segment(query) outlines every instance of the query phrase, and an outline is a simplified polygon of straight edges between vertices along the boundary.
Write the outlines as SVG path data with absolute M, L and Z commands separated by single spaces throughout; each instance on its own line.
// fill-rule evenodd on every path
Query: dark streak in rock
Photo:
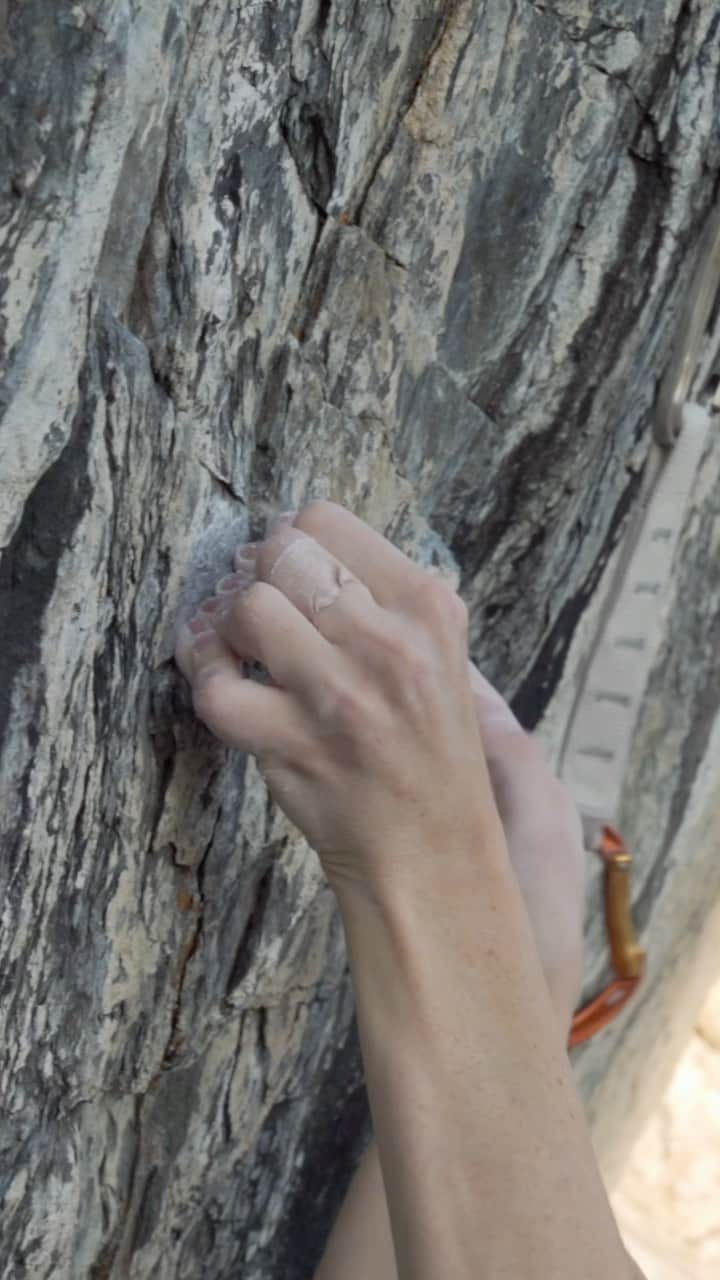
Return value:
M 512 710 L 525 729 L 531 731 L 536 727 L 561 679 L 568 651 L 578 624 L 597 586 L 605 566 L 617 543 L 626 516 L 641 481 L 641 472 L 630 480 L 615 511 L 600 554 L 580 589 L 564 603 L 556 621 L 536 657 L 529 671 L 511 701 Z
M 288 96 L 279 114 L 279 128 L 294 161 L 301 182 L 308 198 L 318 209 L 325 213 L 332 194 L 335 181 L 336 165 L 334 148 L 323 109 L 320 104 L 308 100 L 299 92 Z
M 226 997 L 230 996 L 234 989 L 244 980 L 259 952 L 260 941 L 265 920 L 265 911 L 272 891 L 275 865 L 275 847 L 271 846 L 263 859 L 262 869 L 259 879 L 248 879 L 246 891 L 252 898 L 253 906 L 244 931 L 237 947 L 226 987 Z
M 427 33 L 423 32 L 421 19 L 416 21 L 415 28 L 421 45 L 417 68 L 402 97 L 397 104 L 394 123 L 375 159 L 367 179 L 352 211 L 352 221 L 360 225 L 368 195 L 374 184 L 380 167 L 394 145 L 403 122 L 413 105 L 428 69 L 458 7 L 459 0 L 448 0 L 440 8 L 439 12 L 431 15 L 427 19 L 430 29 Z
M 26 502 L 22 519 L 0 561 L 0 748 L 8 728 L 13 684 L 22 670 L 39 662 L 42 618 L 54 591 L 60 558 L 70 544 L 74 532 L 90 505 L 93 491 L 87 472 L 87 458 L 97 394 L 94 384 L 95 352 L 88 354 L 79 376 L 78 406 L 69 438 L 60 456 L 39 480 Z
M 341 1205 L 354 1172 L 371 1135 L 371 1124 L 356 1023 L 354 1019 L 346 1036 L 333 1053 L 328 1067 L 314 1085 L 313 1101 L 303 1127 L 302 1167 L 296 1171 L 286 1192 L 283 1217 L 265 1256 L 263 1275 L 283 1276 L 287 1280 L 304 1280 L 313 1275 L 324 1249 L 329 1228 Z M 267 1160 L 276 1164 L 282 1146 L 274 1137 L 275 1133 L 286 1132 L 290 1102 L 280 1100 L 272 1109 L 263 1127 Z M 343 1173 L 329 1180 L 321 1171 L 331 1169 Z M 281 1169 L 269 1170 L 269 1177 L 281 1177 Z

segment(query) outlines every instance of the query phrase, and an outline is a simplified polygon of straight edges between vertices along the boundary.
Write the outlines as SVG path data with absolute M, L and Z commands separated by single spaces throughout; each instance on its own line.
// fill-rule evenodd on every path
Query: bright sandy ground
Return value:
M 720 979 L 711 990 L 687 1050 L 678 1065 L 666 1095 L 635 1148 L 612 1202 L 625 1243 L 649 1280 L 720 1280 Z

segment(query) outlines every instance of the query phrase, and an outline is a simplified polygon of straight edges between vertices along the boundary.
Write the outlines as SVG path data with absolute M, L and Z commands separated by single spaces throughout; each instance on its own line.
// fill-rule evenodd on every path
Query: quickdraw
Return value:
M 680 316 L 676 339 L 660 389 L 653 427 L 654 439 L 640 493 L 604 608 L 595 643 L 585 660 L 560 753 L 561 771 L 570 766 L 569 781 L 584 820 L 603 821 L 601 814 L 613 815 L 617 811 L 624 769 L 643 685 L 652 661 L 653 645 L 659 638 L 659 616 L 640 625 L 633 599 L 648 586 L 642 576 L 650 565 L 653 592 L 660 592 L 671 567 L 673 549 L 680 533 L 711 424 L 711 410 L 720 408 L 720 311 L 720 203 L 713 204 L 699 243 L 691 281 Z M 645 969 L 645 954 L 638 943 L 633 926 L 630 887 L 631 856 L 616 828 L 604 823 L 598 841 L 585 844 L 596 849 L 605 862 L 605 921 L 615 978 L 595 997 L 574 1013 L 568 1043 L 569 1048 L 584 1042 L 614 1019 L 640 985 Z M 628 712 L 624 728 L 602 722 L 591 701 L 582 707 L 602 641 L 608 639 L 616 645 L 641 645 L 644 670 L 628 676 L 630 659 L 624 664 Z M 608 643 L 598 665 L 598 672 L 619 670 L 612 660 L 612 644 Z M 605 763 L 605 776 L 597 765 L 592 775 L 581 765 L 584 757 Z M 570 739 L 584 710 L 583 731 L 572 752 Z M 654 542 L 664 547 L 663 565 L 646 548 Z M 625 629 L 611 634 L 613 610 Z M 633 621 L 637 634 L 627 634 L 628 617 Z M 594 697 L 604 686 L 596 680 Z
M 573 1017 L 568 1044 L 571 1048 L 584 1042 L 614 1019 L 634 993 L 642 979 L 645 969 L 645 954 L 636 937 L 631 910 L 630 874 L 633 860 L 622 838 L 615 828 L 606 823 L 602 830 L 596 851 L 605 863 L 604 880 L 605 918 L 608 940 L 615 977 L 602 991 L 578 1010 Z

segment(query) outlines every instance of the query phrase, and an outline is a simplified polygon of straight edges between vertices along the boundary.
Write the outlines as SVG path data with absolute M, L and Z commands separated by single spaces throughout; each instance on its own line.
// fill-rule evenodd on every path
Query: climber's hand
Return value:
M 335 890 L 356 889 L 374 894 L 381 886 L 436 883 L 440 877 L 459 882 L 485 848 L 507 858 L 502 826 L 494 800 L 475 711 L 467 652 L 467 609 L 456 593 L 426 572 L 350 512 L 332 503 L 310 502 L 292 524 L 279 527 L 255 551 L 256 581 L 181 631 L 175 658 L 192 685 L 196 713 L 222 741 L 255 755 L 274 799 L 313 845 Z M 273 687 L 244 678 L 238 659 L 256 659 L 269 670 Z M 312 536 L 331 519 L 337 556 Z

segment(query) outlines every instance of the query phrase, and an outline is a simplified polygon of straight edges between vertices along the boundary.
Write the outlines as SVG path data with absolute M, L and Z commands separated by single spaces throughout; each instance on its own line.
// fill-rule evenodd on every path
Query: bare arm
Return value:
M 475 696 L 476 713 L 490 767 L 492 780 L 512 866 L 528 915 L 555 1015 L 554 1033 L 561 1051 L 565 1053 L 571 1019 L 578 1000 L 582 973 L 585 885 L 582 835 L 575 805 L 552 771 L 542 749 L 525 735 L 504 699 L 470 663 Z M 397 1280 L 394 1245 L 377 1145 L 373 1137 L 359 1162 L 327 1240 L 314 1280 Z
M 195 711 L 221 740 L 255 754 L 275 799 L 316 849 L 340 904 L 348 944 L 367 1083 L 386 1192 L 399 1280 L 477 1280 L 477 1276 L 564 1280 L 630 1280 L 638 1274 L 626 1256 L 604 1193 L 567 1060 L 554 1032 L 552 1008 L 490 785 L 488 765 L 474 713 L 467 664 L 468 613 L 460 598 L 427 575 L 357 518 L 330 503 L 304 507 L 292 528 L 279 528 L 262 544 L 246 546 L 257 576 L 250 586 L 231 578 L 218 584 L 219 595 L 179 630 L 175 658 L 191 684 Z M 273 680 L 267 688 L 243 677 L 241 664 L 250 658 L 263 663 Z
M 479 1275 L 528 1280 L 576 1280 L 580 1266 L 583 1280 L 636 1280 L 641 1275 L 624 1250 L 602 1185 L 581 1108 L 540 968 L 529 924 L 503 848 L 488 849 L 481 870 L 476 859 L 449 891 L 447 879 L 412 893 L 376 900 L 347 896 L 339 898 L 349 947 L 363 1056 L 394 1241 L 397 1267 L 357 1271 L 357 1280 L 395 1280 L 475 1279 Z M 332 1280 L 332 1256 L 326 1256 L 319 1278 Z M 365 1198 L 372 1192 L 373 1166 L 366 1166 Z M 356 1278 L 344 1265 L 343 1276 Z

